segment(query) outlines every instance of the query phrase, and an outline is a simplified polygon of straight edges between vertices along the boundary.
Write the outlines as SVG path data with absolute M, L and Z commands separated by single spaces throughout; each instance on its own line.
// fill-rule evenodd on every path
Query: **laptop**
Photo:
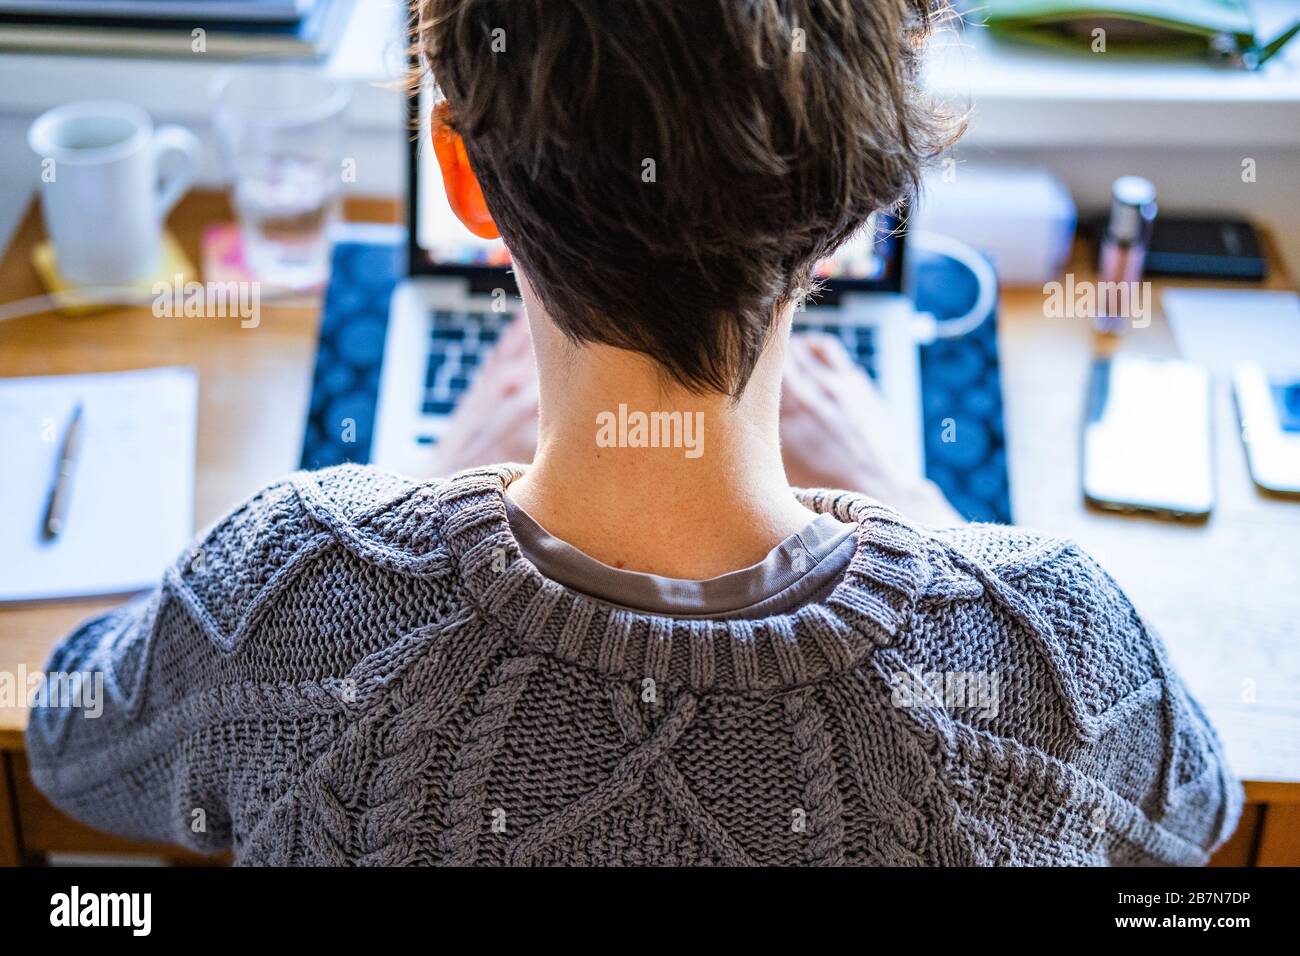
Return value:
M 509 255 L 501 240 L 482 240 L 468 232 L 450 210 L 429 139 L 428 119 L 434 102 L 428 88 L 410 98 L 411 128 L 420 130 L 409 146 L 407 229 L 408 273 L 393 292 L 381 371 L 371 462 L 399 472 L 420 473 L 429 448 L 438 441 L 454 408 L 507 323 L 521 318 L 522 304 L 509 269 Z M 795 313 L 795 330 L 819 330 L 839 337 L 855 360 L 873 377 L 892 411 L 916 474 L 923 469 L 919 360 L 912 300 L 902 291 L 906 232 L 899 218 L 881 214 L 857 237 L 815 268 L 825 290 L 815 303 Z

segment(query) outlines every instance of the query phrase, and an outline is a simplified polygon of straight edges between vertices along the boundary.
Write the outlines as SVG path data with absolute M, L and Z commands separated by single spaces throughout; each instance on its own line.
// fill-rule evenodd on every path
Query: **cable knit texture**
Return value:
M 808 507 L 857 525 L 858 547 L 846 573 L 824 601 L 764 619 L 671 619 L 608 606 L 546 579 L 519 552 L 506 519 L 503 491 L 519 470 L 505 465 L 420 484 L 357 465 L 289 476 L 221 520 L 146 599 L 86 623 L 55 649 L 48 671 L 103 673 L 107 700 L 101 717 L 49 703 L 32 711 L 27 747 L 36 784 L 66 812 L 100 829 L 215 852 L 232 846 L 239 864 L 723 864 L 1199 864 L 1234 829 L 1243 799 L 1212 728 L 1169 664 L 1161 645 L 1108 576 L 1072 544 L 994 525 L 924 532 L 872 499 L 843 492 L 800 492 Z M 997 693 L 977 703 L 945 691 L 944 681 L 974 676 Z

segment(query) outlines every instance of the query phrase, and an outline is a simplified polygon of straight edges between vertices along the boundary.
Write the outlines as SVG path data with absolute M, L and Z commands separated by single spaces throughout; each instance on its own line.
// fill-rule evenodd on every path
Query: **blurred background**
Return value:
M 1300 262 L 1300 195 L 1293 178 L 1300 165 L 1300 44 L 1291 44 L 1257 72 L 1210 67 L 1204 55 L 1179 56 L 1160 63 L 1118 62 L 1124 55 L 1070 55 L 1044 46 L 995 41 L 986 30 L 943 31 L 930 49 L 928 85 L 937 95 L 975 107 L 969 132 L 959 148 L 962 163 L 1043 166 L 1059 177 L 1082 210 L 1104 210 L 1113 179 L 1140 170 L 1155 178 L 1163 206 L 1242 214 L 1271 229 L 1288 264 Z M 346 188 L 363 195 L 395 195 L 403 189 L 404 153 L 397 131 L 405 121 L 400 92 L 389 84 L 404 68 L 404 6 L 391 0 L 301 0 L 301 4 L 333 8 L 305 41 L 284 39 L 302 28 L 293 25 L 272 41 L 260 33 L 208 26 L 208 53 L 192 54 L 190 30 L 170 29 L 165 42 L 130 24 L 96 26 L 95 43 L 65 39 L 46 21 L 16 32 L 11 14 L 0 20 L 0 239 L 16 224 L 40 172 L 29 162 L 25 142 L 28 125 L 43 110 L 82 97 L 125 99 L 145 107 L 157 122 L 181 122 L 208 143 L 199 182 L 218 184 L 223 176 L 213 139 L 210 85 L 223 64 L 240 57 L 298 52 L 351 90 L 344 154 L 356 158 L 357 176 Z M 1260 37 L 1273 37 L 1300 14 L 1296 0 L 1247 0 Z M 74 0 L 5 0 L 0 15 L 16 10 L 57 10 Z M 125 14 L 145 12 L 141 0 L 107 0 L 87 5 L 101 15 L 115 5 Z M 1260 172 L 1255 183 L 1243 183 L 1239 172 L 1246 145 Z M 223 7 L 221 0 L 194 0 L 193 7 Z M 153 55 L 123 55 L 144 45 L 157 49 Z M 81 50 L 75 55 L 49 55 L 53 48 Z M 224 3 L 224 7 L 256 6 L 255 0 Z M 322 11 L 306 16 L 315 25 Z M 86 35 L 73 26 L 62 32 Z

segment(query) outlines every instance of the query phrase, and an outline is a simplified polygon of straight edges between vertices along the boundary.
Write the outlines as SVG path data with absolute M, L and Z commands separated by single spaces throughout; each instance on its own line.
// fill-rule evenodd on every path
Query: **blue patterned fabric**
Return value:
M 335 247 L 330 284 L 326 296 L 300 467 L 311 469 L 349 462 L 364 463 L 369 460 L 389 301 L 405 261 L 403 244 L 396 238 L 392 241 L 341 241 Z M 927 473 L 967 519 L 1008 523 L 1011 519 L 995 316 L 968 335 L 955 340 L 941 340 L 920 349 Z M 919 307 L 942 318 L 965 312 L 975 295 L 975 284 L 967 269 L 917 250 L 915 256 Z
M 379 381 L 391 295 L 403 271 L 405 247 L 400 238 L 389 242 L 342 240 L 334 246 L 331 276 L 324 303 L 300 468 L 313 469 L 344 463 L 369 462 Z M 404 235 L 404 230 L 393 229 L 395 237 Z
M 921 348 L 923 423 L 927 476 L 941 488 L 954 507 L 968 520 L 1007 523 L 1012 521 L 995 312 L 974 331 L 955 339 L 940 339 Z M 977 296 L 977 282 L 969 270 L 944 257 L 917 250 L 914 255 L 918 309 L 942 319 L 965 314 Z

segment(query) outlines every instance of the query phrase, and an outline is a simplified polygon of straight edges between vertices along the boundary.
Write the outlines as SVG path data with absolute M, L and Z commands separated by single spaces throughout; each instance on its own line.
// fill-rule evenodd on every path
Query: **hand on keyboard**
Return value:
M 487 355 L 455 409 L 439 442 L 432 449 L 429 470 L 432 475 L 446 476 L 469 467 L 508 462 L 531 463 L 536 449 L 538 396 L 536 370 L 527 323 L 522 315 L 507 324 L 498 342 Z
M 789 482 L 797 487 L 824 487 L 857 491 L 878 499 L 924 525 L 940 526 L 964 523 L 936 486 L 919 475 L 900 471 L 897 439 L 886 404 L 869 377 L 854 363 L 837 337 L 820 333 L 799 333 L 790 337 L 783 378 L 780 431 L 783 457 Z

